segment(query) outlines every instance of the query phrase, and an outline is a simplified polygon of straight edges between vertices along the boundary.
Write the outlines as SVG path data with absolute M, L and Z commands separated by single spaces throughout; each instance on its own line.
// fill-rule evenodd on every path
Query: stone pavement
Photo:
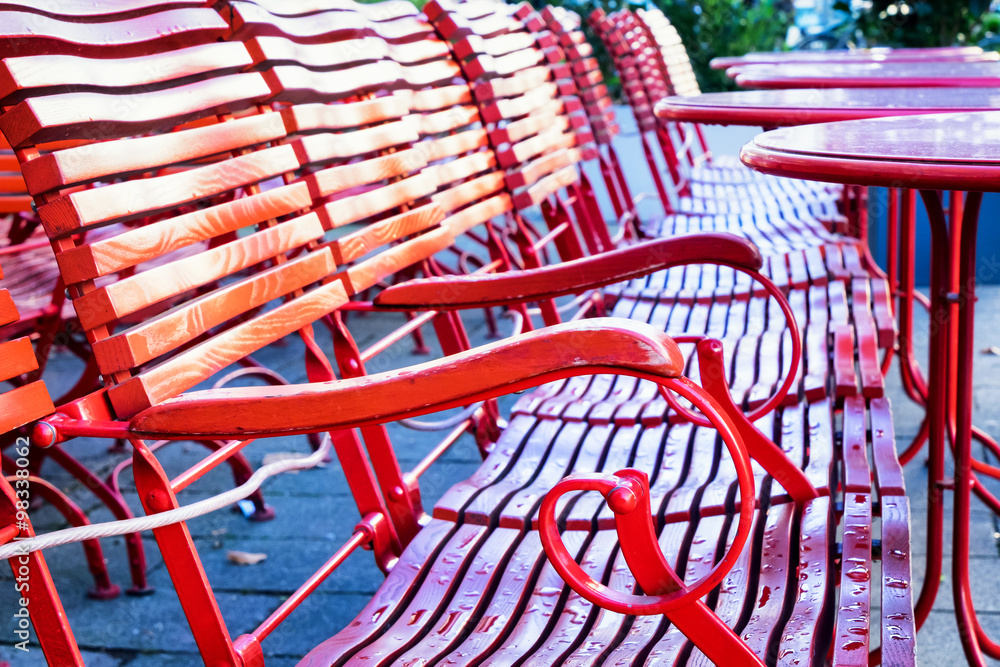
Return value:
M 233 636 L 252 630 L 349 537 L 359 517 L 336 460 L 325 467 L 270 479 L 263 488 L 268 502 L 276 508 L 278 518 L 268 523 L 251 523 L 236 511 L 222 511 L 196 519 L 189 524 Z M 65 545 L 46 553 L 70 621 L 89 664 L 102 667 L 177 666 L 199 664 L 197 652 L 150 532 L 144 535 L 153 594 L 142 598 L 123 595 L 111 601 L 89 600 L 84 593 L 91 585 L 79 545 Z M 292 665 L 308 650 L 346 625 L 383 580 L 369 553 L 358 551 L 298 610 L 263 643 L 269 667 Z M 995 518 L 975 504 L 971 531 L 976 601 L 985 629 L 1000 637 L 1000 565 Z M 949 585 L 951 559 L 947 559 L 937 606 L 918 639 L 920 660 L 925 666 L 962 662 Z M 471 438 L 466 436 L 420 480 L 427 508 L 450 484 L 469 475 L 480 460 Z M 981 353 L 976 370 L 976 424 L 995 435 L 1000 432 L 1000 357 Z M 0 660 L 19 667 L 45 664 L 37 645 L 28 654 L 14 650 L 14 627 L 9 616 L 17 605 L 9 569 L 0 567 L 0 613 L 9 617 L 0 621 Z M 926 507 L 926 471 L 920 455 L 906 470 L 913 511 L 915 570 L 919 574 L 925 552 L 922 510 Z M 977 350 L 1000 345 L 1000 287 L 983 287 L 977 309 Z M 896 419 L 896 435 L 901 449 L 917 431 L 921 412 L 904 397 L 895 369 L 888 378 Z M 305 381 L 301 344 L 291 343 L 266 349 L 259 358 L 294 382 Z M 410 467 L 437 442 L 437 436 L 392 426 L 391 435 L 404 466 Z M 401 322 L 401 315 L 353 315 L 349 324 L 362 348 Z M 80 439 L 68 447 L 86 465 L 105 474 L 123 457 L 107 453 L 107 442 Z M 50 465 L 46 474 L 65 487 L 95 523 L 112 517 L 84 489 Z M 245 450 L 255 468 L 267 453 L 308 450 L 304 437 L 261 440 Z M 182 493 L 183 504 L 232 488 L 228 472 L 220 468 Z M 45 376 L 56 393 L 80 372 L 80 364 L 68 353 L 57 353 Z M 180 471 L 195 462 L 203 452 L 196 444 L 178 443 L 160 451 L 167 471 Z M 127 565 L 121 537 L 101 541 L 113 581 L 127 588 Z M 423 361 L 427 357 L 411 355 L 411 343 L 405 340 L 377 360 L 368 370 L 375 372 Z M 717 152 L 733 152 L 754 133 L 742 128 L 710 128 L 709 139 Z M 58 529 L 63 523 L 50 508 L 42 506 L 31 515 L 40 532 Z M 256 565 L 239 567 L 226 559 L 229 549 L 267 554 L 267 559 Z M 474 343 L 485 342 L 486 333 L 481 313 L 469 312 L 465 318 Z M 634 136 L 624 136 L 620 150 L 626 164 L 642 158 Z M 122 479 L 131 503 L 140 512 L 127 470 Z M 651 183 L 635 181 L 635 193 L 652 190 Z M 926 331 L 926 318 L 915 327 L 918 332 Z M 644 167 L 638 163 L 628 173 L 641 173 Z M 516 397 L 507 397 L 502 403 L 508 409 Z

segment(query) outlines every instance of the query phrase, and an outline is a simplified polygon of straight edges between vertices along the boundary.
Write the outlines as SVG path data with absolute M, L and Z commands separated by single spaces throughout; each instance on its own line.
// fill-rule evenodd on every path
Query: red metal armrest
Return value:
M 602 372 L 630 375 L 659 382 L 682 375 L 685 360 L 675 342 L 665 333 L 646 324 L 614 318 L 597 318 L 586 321 L 554 326 L 405 369 L 341 381 L 272 387 L 250 387 L 192 392 L 144 410 L 131 420 L 129 431 L 139 437 L 186 439 L 196 436 L 260 436 L 334 430 L 387 422 L 467 404 L 567 377 Z
M 756 272 L 763 265 L 760 251 L 749 240 L 727 233 L 706 233 L 658 240 L 541 268 L 501 274 L 418 279 L 387 288 L 374 299 L 379 307 L 410 309 L 430 308 L 439 309 L 455 309 L 526 302 L 576 293 L 623 281 L 675 266 L 698 263 L 721 264 Z

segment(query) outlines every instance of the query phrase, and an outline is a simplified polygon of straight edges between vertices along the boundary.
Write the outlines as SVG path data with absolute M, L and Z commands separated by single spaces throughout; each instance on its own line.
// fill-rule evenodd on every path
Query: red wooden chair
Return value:
M 82 665 L 83 661 L 67 622 L 61 603 L 42 554 L 25 552 L 9 559 L 15 590 L 20 594 L 21 606 L 13 611 L 15 647 L 29 651 L 29 619 L 49 664 Z M 0 547 L 35 535 L 27 514 L 28 505 L 34 494 L 45 492 L 44 484 L 32 476 L 28 468 L 29 440 L 21 437 L 15 444 L 13 453 L 16 470 L 9 479 L 0 477 Z M 51 413 L 53 406 L 44 381 L 37 380 L 0 393 L 0 433 L 7 433 Z M 38 365 L 27 337 L 0 343 L 0 381 L 29 373 Z M 20 316 L 9 291 L 0 288 L 0 326 L 16 322 Z M 89 555 L 101 555 L 95 540 L 84 543 Z
M 216 73 L 203 63 L 194 66 L 197 70 L 182 71 L 156 66 L 165 63 L 163 54 L 173 49 L 209 43 L 225 35 L 229 25 L 203 2 L 160 3 L 136 1 L 109 7 L 26 8 L 4 13 L 5 26 L 9 33 L 4 43 L 16 45 L 16 54 L 5 59 L 3 69 L 5 82 L 0 103 L 7 109 L 25 97 L 69 90 L 96 91 L 90 96 L 97 118 L 118 120 L 122 110 L 102 107 L 101 88 L 131 83 L 156 89 L 176 80 L 192 82 L 213 75 L 226 74 L 250 64 L 249 58 L 234 61 L 223 46 L 212 46 Z M 9 247 L 14 268 L 12 291 L 22 310 L 22 318 L 2 329 L 5 336 L 31 335 L 37 337 L 36 354 L 43 365 L 51 344 L 64 344 L 90 363 L 77 384 L 56 401 L 62 403 L 93 391 L 99 384 L 98 369 L 83 333 L 71 306 L 64 306 L 65 294 L 51 246 L 42 233 L 42 241 L 30 236 L 25 243 Z M 45 451 L 33 450 L 31 470 L 34 476 L 42 475 L 42 462 L 49 458 L 82 481 L 119 519 L 132 516 L 118 489 L 117 472 L 104 481 L 61 447 Z M 17 147 L 18 158 L 47 160 L 51 151 L 65 150 L 82 170 L 86 168 L 89 137 L 66 142 L 67 133 L 56 130 L 43 137 L 32 137 L 32 148 Z M 113 53 L 147 65 L 135 71 L 123 66 L 118 78 L 98 79 L 80 65 L 82 57 L 105 57 Z M 126 536 L 132 582 L 130 593 L 148 593 L 142 542 L 137 535 Z M 98 582 L 90 594 L 99 597 L 115 597 L 120 588 L 110 583 L 97 543 L 89 544 L 88 560 Z M 85 520 L 70 500 L 50 485 L 41 483 L 38 495 L 51 501 L 71 523 L 78 524 Z M 228 459 L 238 484 L 253 473 L 242 454 Z M 98 242 L 121 232 L 107 227 L 87 231 L 90 242 Z M 254 497 L 255 511 L 251 518 L 266 519 L 272 515 L 259 494 Z M 12 133 L 24 146 L 24 138 L 38 127 L 21 127 Z M 220 100 L 244 95 L 233 84 L 228 91 L 219 90 Z M 99 284 L 119 277 L 114 270 L 107 274 L 101 268 L 96 277 Z M 53 66 L 31 68 L 35 54 L 50 61 Z M 181 171 L 193 165 L 182 163 L 165 165 L 164 172 Z M 87 189 L 93 181 L 81 177 L 74 188 Z M 124 224 L 137 228 L 153 220 L 130 220 Z M 17 384 L 33 380 L 31 376 L 10 378 Z M 128 277 L 136 268 L 125 266 L 121 277 Z M 135 322 L 123 317 L 118 326 L 128 327 Z M 12 472 L 12 462 L 4 459 L 4 472 Z M 16 434 L 8 434 L 4 442 L 11 444 Z M 156 266 L 146 263 L 140 270 Z M 57 107 L 41 110 L 42 115 Z M 178 116 L 179 124 L 188 119 Z
M 331 106 L 293 103 L 274 114 L 263 108 L 227 123 L 175 129 L 179 120 L 245 107 L 261 98 L 287 101 L 304 96 L 316 100 L 333 99 L 401 81 L 398 68 L 360 66 L 350 80 L 344 70 L 311 73 L 295 67 L 269 69 L 265 75 L 236 74 L 243 95 L 220 110 L 223 77 L 177 86 L 190 95 L 165 118 L 118 122 L 93 112 L 105 93 L 55 93 L 21 102 L 0 119 L 4 131 L 27 159 L 23 166 L 30 184 L 52 183 L 35 189 L 41 219 L 55 246 L 79 316 L 86 329 L 108 388 L 67 404 L 35 430 L 36 442 L 53 444 L 78 435 L 129 435 L 123 418 L 201 381 L 253 349 L 299 329 L 307 342 L 309 375 L 332 380 L 332 370 L 306 325 L 346 302 L 347 296 L 449 244 L 455 232 L 442 224 L 441 203 L 434 201 L 383 217 L 398 207 L 394 173 L 443 178 L 441 171 L 422 171 L 421 150 L 445 150 L 449 142 L 429 142 L 414 152 L 395 151 L 359 161 L 331 131 L 386 119 L 372 139 L 394 145 L 412 137 L 394 95 Z M 414 533 L 420 513 L 415 493 L 389 494 L 373 506 L 372 530 L 381 544 L 398 544 Z M 245 446 L 243 441 L 226 442 L 212 457 L 149 497 L 145 485 L 158 468 L 147 443 L 133 439 L 143 501 L 154 512 L 158 495 L 168 497 Z M 181 526 L 160 528 L 157 536 L 173 572 L 191 574 L 192 556 Z M 233 225 L 254 225 L 265 216 L 254 233 L 190 257 L 177 251 L 207 235 L 228 233 Z M 86 146 L 91 161 L 74 160 L 81 146 L 40 154 L 29 147 L 61 134 L 85 133 L 96 141 Z M 212 334 L 196 346 L 185 346 L 258 302 L 290 292 L 293 300 Z M 184 304 L 115 334 L 113 324 L 162 300 L 188 297 Z M 366 227 L 315 246 L 325 227 L 336 230 L 343 211 L 356 210 L 373 221 Z M 196 287 L 270 257 L 278 258 L 272 267 L 199 295 Z M 243 154 L 181 172 L 156 175 L 166 166 L 232 148 Z M 572 345 L 531 373 L 552 377 L 570 372 L 579 349 Z M 93 281 L 157 256 L 176 260 L 102 286 Z M 204 580 L 179 577 L 184 606 L 204 612 L 205 593 L 193 592 Z M 127 101 L 144 110 L 152 98 L 161 114 L 178 91 L 168 89 L 134 95 Z M 491 355 L 524 355 L 516 350 L 566 335 L 559 332 L 496 346 Z M 139 228 L 113 227 L 113 222 L 167 209 L 179 213 Z M 492 208 L 471 202 L 449 220 L 471 225 L 473 216 L 492 217 Z M 408 232 L 417 236 L 365 260 L 367 252 Z M 118 233 L 92 242 L 77 232 L 102 225 Z M 337 443 L 346 460 L 358 447 L 347 431 L 339 433 Z M 345 374 L 354 374 L 349 338 L 342 338 L 341 355 Z M 75 109 L 77 115 L 46 122 L 45 108 Z M 297 172 L 305 176 L 265 189 L 256 184 Z M 431 382 L 454 367 L 458 360 L 426 369 Z M 392 474 L 393 459 L 382 457 L 376 465 L 377 475 Z M 579 336 L 604 338 L 594 325 L 580 325 Z M 315 198 L 320 206 L 312 214 L 295 216 Z M 362 503 L 366 497 L 361 476 L 352 480 Z M 358 193 L 369 179 L 386 180 L 392 181 Z M 106 182 L 102 188 L 76 190 L 77 183 Z M 200 640 L 219 628 L 196 626 Z M 337 258 L 349 267 L 334 273 Z M 380 552 L 381 559 L 391 559 L 392 548 Z M 379 71 L 391 79 L 368 79 Z M 464 358 L 490 359 L 477 352 Z M 316 170 L 334 160 L 343 164 Z M 752 250 L 743 262 L 756 262 Z M 192 196 L 201 205 L 190 211 Z M 371 148 L 359 143 L 360 156 Z M 353 80 L 349 94 L 341 86 Z M 230 198 L 237 188 L 244 196 Z
M 828 186 L 761 177 L 738 165 L 696 168 L 699 161 L 694 158 L 694 144 L 704 144 L 700 128 L 657 121 L 653 113 L 653 104 L 672 91 L 662 53 L 631 12 L 623 11 L 608 17 L 598 10 L 590 19 L 614 59 L 627 97 L 634 111 L 647 160 L 664 207 L 668 212 L 763 213 L 813 225 L 817 233 L 822 233 L 821 221 L 831 225 L 843 221 L 836 205 L 840 190 L 832 191 Z M 654 148 L 646 136 L 651 134 L 667 166 L 670 184 L 663 183 Z M 671 203 L 671 191 L 676 192 L 677 204 Z
M 829 620 L 837 617 L 835 662 L 866 654 L 871 567 L 871 485 L 866 456 L 865 411 L 877 415 L 879 481 L 896 471 L 884 403 L 859 397 L 851 339 L 869 304 L 861 300 L 849 311 L 842 282 L 792 306 L 838 325 L 836 373 L 829 373 L 825 326 L 812 361 L 822 383 L 835 376 L 844 399 L 798 403 L 757 422 L 788 454 L 767 461 L 774 480 L 752 465 L 739 440 L 758 454 L 770 445 L 731 402 L 722 349 L 711 339 L 698 342 L 702 390 L 678 377 L 684 360 L 662 329 L 725 332 L 764 319 L 751 313 L 767 304 L 761 297 L 718 309 L 685 302 L 682 292 L 633 305 L 654 312 L 659 329 L 618 319 L 561 326 L 394 373 L 365 376 L 364 359 L 335 315 L 351 295 L 448 247 L 457 233 L 515 208 L 485 130 L 454 131 L 467 123 L 449 107 L 449 96 L 467 109 L 473 93 L 442 60 L 426 78 L 388 58 L 319 71 L 296 63 L 310 48 L 287 63 L 240 75 L 244 95 L 276 104 L 276 110 L 241 99 L 229 104 L 246 110 L 224 123 L 178 129 L 174 115 L 133 124 L 106 122 L 59 94 L 30 99 L 79 110 L 79 119 L 48 124 L 27 101 L 0 118 L 0 126 L 10 137 L 10 117 L 38 125 L 27 146 L 49 131 L 96 133 L 95 160 L 79 173 L 68 151 L 55 151 L 26 171 L 57 185 L 38 190 L 39 213 L 62 261 L 63 274 L 107 380 L 105 389 L 70 404 L 35 430 L 39 444 L 85 434 L 131 437 L 140 499 L 153 516 L 177 507 L 176 493 L 261 435 L 329 430 L 364 519 L 350 541 L 255 631 L 232 643 L 183 523 L 161 524 L 153 530 L 207 664 L 262 664 L 261 641 L 355 548 L 369 542 L 390 577 L 357 621 L 308 656 L 307 662 L 416 660 L 489 661 L 634 658 L 661 651 L 701 660 L 688 638 L 715 659 L 751 664 L 772 649 L 815 659 L 834 641 Z M 570 379 L 525 396 L 480 472 L 445 495 L 425 527 L 415 474 L 403 474 L 376 423 L 595 370 L 644 377 L 692 399 L 709 419 L 674 425 L 665 420 L 667 402 L 645 393 L 647 384 L 598 376 L 584 386 Z M 761 258 L 747 242 L 719 235 L 697 245 L 690 239 L 669 239 L 532 271 L 470 278 L 442 278 L 388 288 L 377 299 L 385 305 L 444 308 L 549 299 L 724 249 L 730 263 L 753 270 Z M 308 385 L 190 391 L 247 354 L 298 331 L 305 342 Z M 236 438 L 171 480 L 145 440 Z M 131 229 L 93 244 L 73 232 L 154 211 L 163 219 L 144 228 L 149 243 L 127 257 L 114 250 L 139 236 Z M 646 595 L 636 601 L 603 591 L 572 566 L 562 542 L 571 546 L 594 577 L 634 589 L 623 563 L 628 559 Z M 91 267 L 147 260 L 162 255 L 163 268 L 97 287 Z M 838 573 L 833 550 L 841 515 L 832 501 L 840 487 L 850 492 L 844 569 Z M 187 96 L 186 117 L 226 114 L 227 106 L 198 103 L 220 86 L 218 79 Z M 241 228 L 238 239 L 172 263 L 179 246 Z M 115 335 L 107 326 L 166 298 L 180 304 Z M 125 88 L 107 94 L 161 114 L 172 88 L 147 97 Z M 311 330 L 317 320 L 332 329 L 340 381 Z M 158 175 L 164 165 L 207 155 L 221 156 L 213 163 L 178 173 Z M 844 459 L 832 438 L 835 406 L 845 424 Z M 668 561 L 686 576 L 683 584 L 653 548 L 660 527 Z M 889 524 L 905 557 L 905 513 Z M 558 503 L 561 494 L 586 489 L 609 495 L 608 505 L 593 494 Z M 901 632 L 882 641 L 912 653 L 912 639 Z M 62 193 L 81 179 L 108 182 L 102 188 Z M 886 499 L 902 492 L 896 478 L 880 484 Z M 222 274 L 234 276 L 204 294 L 194 291 Z M 629 466 L 653 472 L 652 487 L 636 472 L 610 473 Z M 620 525 L 624 557 L 617 557 L 613 524 Z M 900 588 L 896 610 L 904 615 L 909 590 Z M 411 93 L 370 96 L 366 92 L 401 88 Z M 555 487 L 567 472 L 589 476 Z M 402 194 L 423 181 L 425 195 Z M 850 592 L 836 601 L 834 581 Z M 363 428 L 366 452 L 351 428 Z M 239 318 L 261 302 L 272 307 Z M 628 605 L 650 616 L 633 620 Z M 405 118 L 420 112 L 419 130 Z M 706 603 L 697 600 L 721 582 Z

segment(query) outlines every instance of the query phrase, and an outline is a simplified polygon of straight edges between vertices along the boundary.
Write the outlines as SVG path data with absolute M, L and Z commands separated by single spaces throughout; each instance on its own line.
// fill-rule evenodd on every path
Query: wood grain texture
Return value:
M 29 337 L 23 337 L 2 343 L 0 343 L 0 382 L 14 378 L 31 371 L 37 368 L 37 362 Z
M 386 155 L 356 163 L 330 167 L 314 173 L 303 179 L 309 188 L 310 194 L 315 200 L 360 186 L 409 174 L 426 166 L 426 156 L 418 149 L 407 149 Z
M 419 111 L 423 112 L 434 111 L 455 106 L 473 103 L 473 96 L 468 84 L 455 84 L 453 85 L 445 85 L 426 90 L 417 91 L 413 92 L 412 107 L 413 112 Z
M 250 55 L 242 44 L 221 42 L 194 46 L 161 53 L 153 53 L 132 58 L 94 59 L 68 55 L 42 55 L 6 58 L 0 64 L 0 105 L 9 106 L 22 100 L 29 94 L 43 94 L 71 90 L 75 92 L 94 89 L 123 88 L 162 85 L 171 81 L 237 72 L 251 65 Z
M 174 174 L 146 179 L 120 182 L 101 188 L 78 191 L 39 207 L 39 214 L 50 237 L 57 238 L 94 225 L 130 219 L 174 206 L 191 202 L 294 171 L 300 166 L 292 147 L 285 145 L 261 150 L 239 157 Z
M 523 210 L 541 204 L 546 198 L 562 189 L 579 181 L 579 173 L 575 167 L 566 167 L 543 178 L 514 196 L 514 201 L 517 208 Z
M 442 227 L 395 246 L 358 263 L 346 270 L 342 277 L 345 287 L 352 296 L 372 287 L 382 280 L 397 273 L 403 269 L 430 257 L 451 245 L 454 241 L 454 234 L 450 228 Z
M 489 147 L 488 136 L 486 130 L 481 128 L 477 128 L 425 142 L 421 146 L 421 150 L 425 152 L 428 163 L 457 156 L 465 153 Z
M 32 194 L 37 195 L 54 190 L 116 176 L 122 176 L 159 169 L 166 166 L 192 161 L 279 139 L 285 136 L 285 129 L 279 116 L 271 112 L 179 131 L 168 134 L 129 138 L 111 142 L 90 143 L 49 153 L 24 163 L 22 169 Z
M 270 90 L 260 73 L 242 73 L 229 75 L 165 90 L 125 95 L 90 93 L 70 93 L 30 99 L 20 103 L 0 117 L 0 129 L 12 147 L 63 140 L 84 135 L 95 138 L 114 138 L 139 134 L 163 126 L 168 121 L 176 124 L 213 114 L 239 111 L 271 96 Z
M 349 39 L 334 43 L 300 44 L 283 37 L 271 36 L 250 37 L 246 42 L 246 48 L 252 59 L 252 63 L 257 66 L 298 65 L 311 69 L 325 69 L 348 65 L 378 61 L 388 56 L 389 48 L 383 39 L 372 36 Z
M 281 0 L 254 0 L 256 5 L 277 16 L 305 16 L 321 12 L 339 11 L 348 12 L 359 12 L 376 21 L 385 21 L 417 14 L 416 8 L 410 3 L 400 0 L 388 0 L 378 3 L 375 7 L 350 0 L 301 0 L 291 5 Z
M 174 262 L 154 267 L 88 292 L 73 301 L 80 323 L 89 330 L 109 323 L 161 301 L 168 299 L 255 265 L 265 260 L 289 251 L 321 237 L 324 231 L 317 215 L 312 213 Z
M 524 94 L 551 80 L 552 74 L 549 68 L 545 66 L 540 66 L 524 70 L 509 77 L 483 82 L 473 82 L 473 91 L 477 99 L 482 102 Z
M 230 39 L 240 40 L 255 36 L 282 36 L 304 43 L 330 43 L 346 37 L 357 37 L 363 35 L 377 36 L 389 41 L 409 41 L 430 34 L 433 30 L 427 23 L 408 15 L 380 22 L 371 20 L 360 12 L 323 12 L 300 18 L 274 15 L 254 3 L 233 0 L 228 4 L 232 11 Z
M 141 411 L 170 397 L 176 396 L 245 356 L 297 330 L 346 303 L 348 296 L 339 282 L 334 282 L 308 292 L 304 295 L 215 336 L 209 340 L 127 381 L 108 390 L 108 396 L 119 418 L 129 418 Z
M 333 160 L 350 158 L 404 144 L 412 143 L 419 140 L 416 120 L 409 117 L 403 119 L 349 132 L 339 133 L 325 133 L 306 136 L 294 141 L 295 152 L 302 166 L 327 163 Z
M 102 373 L 107 374 L 138 367 L 171 351 L 231 319 L 325 278 L 335 270 L 336 265 L 329 250 L 320 250 L 252 275 L 236 283 L 231 284 L 140 323 L 120 333 L 94 343 L 94 353 Z
M 504 190 L 504 182 L 503 175 L 499 172 L 492 172 L 458 185 L 447 188 L 436 194 L 431 198 L 436 202 L 447 212 L 453 212 L 471 203 L 492 195 L 499 193 Z M 509 194 L 506 199 L 509 203 Z
M 578 164 L 582 161 L 582 152 L 578 149 L 560 149 L 543 156 L 524 165 L 518 170 L 507 175 L 508 188 L 515 189 L 530 186 L 549 174 L 565 167 Z
M 267 70 L 263 75 L 272 93 L 272 100 L 291 103 L 330 102 L 340 100 L 354 95 L 399 87 L 403 80 L 403 72 L 401 67 L 388 61 L 380 61 L 344 71 L 313 71 L 297 65 L 283 65 Z
M 439 187 L 469 178 L 480 174 L 485 171 L 495 169 L 496 165 L 495 155 L 491 152 L 482 151 L 427 168 L 434 181 Z M 447 196 L 449 192 L 443 191 L 441 196 Z M 460 184 L 453 187 L 462 187 Z
M 502 193 L 496 196 L 468 207 L 450 216 L 443 224 L 449 228 L 455 236 L 467 232 L 475 227 L 512 210 L 513 206 L 510 196 L 506 193 Z
M 127 230 L 110 238 L 98 240 L 63 251 L 56 256 L 64 281 L 69 284 L 92 279 L 126 269 L 167 253 L 255 224 L 308 208 L 311 202 L 306 184 L 299 182 L 195 211 Z
M 503 126 L 491 130 L 490 135 L 491 140 L 495 146 L 515 143 L 553 127 L 561 126 L 565 128 L 569 126 L 569 121 L 562 114 L 563 107 L 559 100 L 553 100 L 541 108 L 537 109 L 529 116 L 508 123 Z
M 414 176 L 373 189 L 365 193 L 333 200 L 316 210 L 325 229 L 332 229 L 379 214 L 428 196 L 436 190 L 436 183 L 430 173 L 423 172 Z
M 330 243 L 335 261 L 339 264 L 345 264 L 370 253 L 380 247 L 426 229 L 439 223 L 444 219 L 444 213 L 437 204 L 428 204 L 367 225 L 362 229 L 344 236 Z
M 129 57 L 214 41 L 228 32 L 228 26 L 219 14 L 208 8 L 182 8 L 110 22 L 90 23 L 25 12 L 9 12 L 5 14 L 3 31 L 7 38 L 2 57 L 48 54 L 76 54 L 94 57 Z
M 13 389 L 5 393 L 0 394 L 0 432 L 5 433 L 53 413 L 55 409 L 46 387 L 44 381 L 37 381 Z
M 413 95 L 410 91 L 398 91 L 391 95 L 344 104 L 333 105 L 316 103 L 298 104 L 284 109 L 280 112 L 288 134 L 303 133 L 328 130 L 345 130 L 384 121 L 401 118 L 408 114 Z

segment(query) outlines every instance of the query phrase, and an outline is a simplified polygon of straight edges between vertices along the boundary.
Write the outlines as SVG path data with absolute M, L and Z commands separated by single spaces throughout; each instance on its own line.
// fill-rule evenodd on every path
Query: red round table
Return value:
M 909 89 L 829 88 L 825 89 L 753 90 L 722 93 L 711 93 L 686 97 L 677 96 L 664 98 L 656 106 L 655 111 L 658 116 L 672 121 L 757 126 L 770 128 L 855 119 L 959 111 L 982 111 L 1000 108 L 1000 89 L 978 88 L 919 88 Z
M 899 49 L 885 48 L 821 51 L 756 52 L 739 56 L 714 58 L 710 63 L 712 69 L 725 69 L 750 65 L 767 64 L 850 62 L 919 62 L 939 60 L 972 61 L 990 61 L 1000 59 L 1000 54 L 993 52 L 984 52 L 982 48 L 974 46 L 965 47 L 946 47 Z
M 951 429 L 954 461 L 953 590 L 960 635 L 970 664 L 984 665 L 983 652 L 1000 657 L 1000 647 L 984 633 L 972 604 L 969 565 L 969 527 L 971 494 L 976 484 L 971 446 L 973 428 L 971 420 L 974 316 L 978 214 L 983 192 L 1000 192 L 1000 111 L 867 119 L 781 129 L 760 135 L 742 149 L 741 160 L 750 167 L 769 174 L 821 181 L 918 189 L 927 207 L 932 233 L 929 390 L 930 452 L 928 481 L 929 533 L 943 524 L 942 489 L 950 487 L 945 478 L 946 441 Z M 928 539 L 928 570 L 917 606 L 919 623 L 922 608 L 925 616 L 941 582 L 941 544 Z M 968 193 L 962 218 L 947 220 L 942 205 L 941 190 L 964 190 Z M 958 291 L 950 290 L 953 261 L 949 234 L 958 239 Z M 949 424 L 948 403 L 955 402 L 956 423 Z M 948 379 L 953 366 L 957 380 L 952 397 Z M 953 330 L 950 319 L 958 318 Z
M 1000 92 L 984 88 L 860 89 L 806 89 L 743 91 L 665 98 L 656 107 L 657 116 L 671 121 L 745 125 L 769 128 L 856 119 L 956 111 L 980 111 L 1000 108 Z M 916 403 L 926 408 L 928 401 L 927 381 L 914 352 L 914 322 L 915 300 L 929 306 L 928 300 L 915 288 L 915 260 L 916 190 L 890 187 L 888 195 L 886 276 L 892 296 L 899 298 L 897 314 L 899 365 L 902 382 L 908 396 Z M 929 433 L 929 421 L 926 417 L 917 435 L 901 456 L 904 463 L 910 461 L 920 450 Z M 870 267 L 877 268 L 877 264 L 868 254 L 866 217 L 863 205 L 856 222 L 864 253 Z M 961 216 L 961 193 L 954 192 L 949 195 L 949 218 L 956 219 Z M 883 362 L 883 370 L 888 371 L 891 354 Z M 977 437 L 992 444 L 984 434 L 976 430 Z M 953 271 L 950 281 L 957 285 L 958 275 Z M 953 251 L 958 245 L 957 235 L 952 242 Z M 957 267 L 957 257 L 952 257 L 952 265 Z
M 907 63 L 870 63 L 821 63 L 809 64 L 795 63 L 784 65 L 762 65 L 740 68 L 735 80 L 739 86 L 749 88 L 847 88 L 870 87 L 878 88 L 897 87 L 1000 87 L 1000 62 L 929 62 Z

